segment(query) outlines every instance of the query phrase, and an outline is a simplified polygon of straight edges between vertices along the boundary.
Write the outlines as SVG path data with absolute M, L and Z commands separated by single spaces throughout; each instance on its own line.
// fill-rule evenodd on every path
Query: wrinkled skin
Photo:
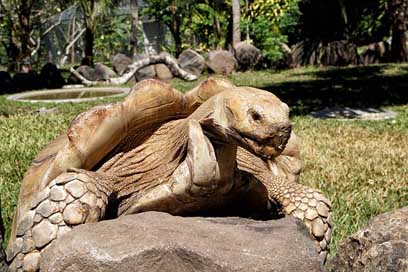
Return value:
M 291 129 L 287 106 L 271 93 L 252 88 L 238 88 L 226 81 L 209 79 L 184 96 L 158 81 L 146 81 L 136 86 L 123 103 L 94 108 L 78 116 L 72 123 L 66 134 L 54 141 L 39 154 L 24 178 L 7 254 L 11 272 L 20 269 L 27 271 L 38 271 L 42 251 L 53 241 L 77 225 L 133 213 L 154 210 L 184 215 L 198 212 L 244 210 L 255 213 L 259 211 L 265 212 L 271 201 L 278 204 L 284 213 L 292 215 L 302 220 L 316 240 L 317 247 L 324 261 L 331 238 L 331 203 L 321 192 L 296 183 L 300 172 L 299 145 Z

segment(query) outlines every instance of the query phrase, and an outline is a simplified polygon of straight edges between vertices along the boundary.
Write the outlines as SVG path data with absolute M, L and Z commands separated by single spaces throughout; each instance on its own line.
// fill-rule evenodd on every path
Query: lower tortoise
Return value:
M 7 257 L 11 271 L 38 271 L 42 252 L 55 240 L 80 224 L 146 211 L 162 211 L 177 215 L 218 212 L 261 213 L 277 207 L 284 213 L 301 219 L 314 237 L 319 254 L 324 262 L 328 251 L 333 226 L 330 201 L 321 192 L 298 183 L 300 171 L 300 144 L 291 129 L 288 106 L 271 93 L 250 87 L 236 87 L 227 80 L 209 78 L 184 95 L 160 81 L 146 80 L 135 85 L 123 102 L 95 107 L 77 116 L 64 134 L 53 141 L 39 153 L 26 173 L 22 184 L 7 251 Z

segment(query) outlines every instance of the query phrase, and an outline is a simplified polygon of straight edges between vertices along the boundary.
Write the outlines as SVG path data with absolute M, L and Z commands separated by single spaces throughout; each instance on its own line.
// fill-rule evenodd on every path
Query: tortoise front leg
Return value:
M 287 215 L 291 215 L 302 220 L 315 239 L 315 241 L 319 254 L 323 263 L 325 262 L 329 249 L 329 245 L 331 240 L 332 230 L 334 225 L 331 213 L 331 201 L 320 191 L 295 182 L 291 182 L 284 178 L 279 176 L 274 176 L 271 172 L 269 175 L 263 174 L 255 177 L 267 188 L 269 199 L 277 202 L 282 207 L 282 211 Z
M 224 189 L 227 185 L 223 183 L 225 173 L 220 170 L 215 151 L 209 140 L 204 134 L 200 124 L 195 120 L 188 120 L 188 130 L 187 153 L 184 160 L 175 170 L 168 180 L 164 180 L 161 184 L 146 191 L 133 203 L 131 207 L 120 214 L 132 214 L 145 211 L 159 211 L 168 212 L 172 214 L 180 214 L 186 212 L 191 212 L 199 210 L 207 205 L 207 196 L 213 194 L 215 191 Z M 228 157 L 234 158 L 236 153 L 234 153 Z M 234 164 L 236 160 L 230 159 L 231 163 Z
M 42 252 L 56 239 L 62 236 L 76 226 L 85 223 L 98 221 L 104 216 L 108 198 L 111 193 L 111 189 L 108 183 L 100 176 L 96 173 L 83 170 L 70 169 L 72 172 L 63 173 L 53 180 L 44 190 L 40 191 L 30 206 L 30 210 L 17 222 L 16 229 L 16 239 L 9 243 L 7 250 L 7 260 L 10 264 L 9 271 L 38 271 Z

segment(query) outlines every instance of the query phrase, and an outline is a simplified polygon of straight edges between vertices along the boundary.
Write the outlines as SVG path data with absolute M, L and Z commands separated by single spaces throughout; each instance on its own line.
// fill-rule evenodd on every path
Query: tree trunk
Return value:
M 90 65 L 93 66 L 93 57 L 94 37 L 94 21 L 93 17 L 94 9 L 94 0 L 89 0 L 88 5 L 88 9 L 85 16 L 86 16 L 85 21 L 86 25 L 85 38 L 85 58 L 88 58 Z
M 407 16 L 407 9 L 408 5 L 407 0 L 391 0 L 389 3 L 388 11 L 392 24 L 392 40 L 391 45 L 390 60 L 393 62 L 406 62 L 408 59 L 407 38 L 405 33 L 407 29 L 405 21 Z
M 137 0 L 130 0 L 131 8 L 131 18 L 132 16 L 131 23 L 131 35 L 130 39 L 131 53 L 131 57 L 134 58 L 137 52 L 137 36 L 138 16 L 138 11 Z
M 30 50 L 29 46 L 30 40 L 30 5 L 27 0 L 23 0 L 20 5 L 18 17 L 19 17 L 19 21 L 21 26 L 20 38 L 21 46 L 21 58 L 30 57 Z
M 85 57 L 88 58 L 88 59 L 92 66 L 93 62 L 93 51 L 94 35 L 93 31 L 91 27 L 87 26 L 86 28 L 85 35 Z
M 181 54 L 182 50 L 182 43 L 180 30 L 180 26 L 181 22 L 179 22 L 178 18 L 174 18 L 173 21 L 172 26 L 169 27 L 174 39 L 175 44 L 176 56 L 177 57 Z
M 233 24 L 233 28 L 232 32 L 233 36 L 232 40 L 233 46 L 234 48 L 241 40 L 240 21 L 241 16 L 240 11 L 240 5 L 239 0 L 232 0 L 232 12 Z
M 344 39 L 348 39 L 349 37 L 348 20 L 347 12 L 346 7 L 344 1 L 345 0 L 338 0 L 339 5 L 340 9 L 341 16 L 344 26 Z

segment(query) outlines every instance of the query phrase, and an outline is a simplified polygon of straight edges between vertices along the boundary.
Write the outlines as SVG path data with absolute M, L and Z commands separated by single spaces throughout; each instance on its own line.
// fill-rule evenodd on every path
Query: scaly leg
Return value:
M 329 250 L 330 240 L 331 242 L 332 229 L 334 225 L 331 213 L 331 203 L 329 199 L 325 197 L 321 191 L 313 189 L 298 183 L 288 181 L 281 177 L 271 175 L 264 175 L 256 176 L 256 178 L 267 188 L 269 199 L 274 200 L 280 204 L 284 213 L 288 215 L 291 215 L 302 220 L 310 232 L 316 240 L 315 241 L 319 254 L 323 263 L 325 262 Z
M 268 196 L 270 200 L 278 203 L 281 207 L 283 212 L 288 215 L 291 215 L 302 220 L 315 239 L 318 251 L 322 261 L 325 262 L 329 249 L 333 225 L 333 221 L 331 213 L 331 203 L 329 199 L 325 197 L 321 191 L 304 186 L 294 181 L 292 175 L 288 175 L 286 169 L 298 169 L 287 162 L 278 160 L 266 162 L 246 151 L 239 148 L 237 157 L 238 167 L 240 170 L 251 174 L 256 182 L 261 182 L 266 188 L 268 192 Z M 280 170 L 279 166 L 285 168 Z
M 10 264 L 9 271 L 38 271 L 41 257 L 41 252 L 50 245 L 53 241 L 66 233 L 76 226 L 85 223 L 98 221 L 104 216 L 108 198 L 111 193 L 111 189 L 105 177 L 100 176 L 96 173 L 82 170 L 71 169 L 72 172 L 63 173 L 56 178 L 42 191 L 38 195 L 30 205 L 30 209 L 25 215 L 21 216 L 16 226 L 16 239 L 10 242 L 7 249 L 7 260 Z

